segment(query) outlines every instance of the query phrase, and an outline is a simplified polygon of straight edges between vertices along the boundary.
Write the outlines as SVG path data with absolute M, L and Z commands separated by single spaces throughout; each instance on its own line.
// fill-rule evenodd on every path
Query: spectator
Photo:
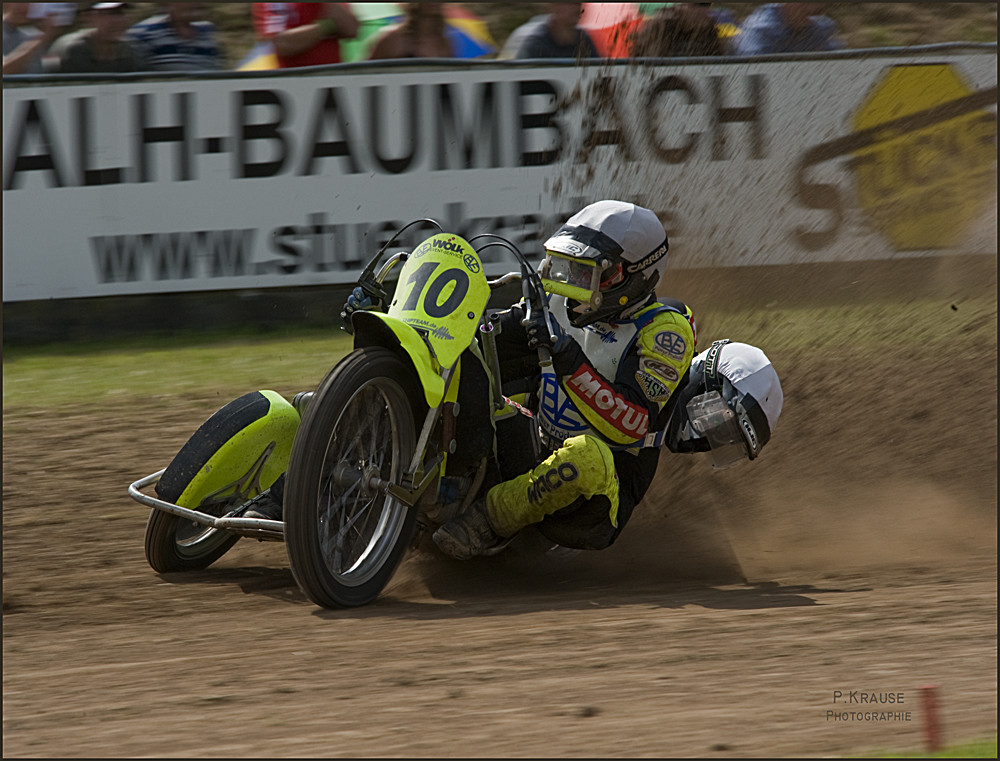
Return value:
M 73 36 L 72 41 L 63 48 L 60 58 L 59 71 L 69 73 L 119 73 L 140 71 L 138 61 L 131 47 L 123 38 L 130 22 L 128 14 L 132 7 L 130 3 L 91 3 L 86 11 L 86 18 L 91 27 Z
M 368 58 L 373 59 L 418 58 L 447 58 L 455 56 L 453 47 L 445 32 L 446 24 L 443 4 L 436 2 L 410 2 L 405 4 L 406 16 L 403 22 L 383 29 L 376 37 Z
M 46 67 L 48 71 L 58 71 L 62 57 L 67 48 L 90 33 L 92 29 L 92 25 L 90 21 L 91 12 L 88 8 L 84 8 L 79 15 L 80 24 L 78 28 L 57 38 L 46 55 L 47 62 Z
M 258 37 L 272 41 L 280 68 L 288 68 L 337 63 L 341 62 L 340 40 L 354 38 L 357 34 L 359 23 L 347 3 L 335 3 L 300 2 L 296 3 L 251 3 L 254 24 Z
M 136 24 L 129 30 L 127 37 L 135 52 L 142 70 L 151 71 L 186 71 L 217 70 L 223 68 L 223 53 L 217 37 L 216 26 L 206 18 L 206 4 L 194 2 L 164 3 L 164 13 L 152 16 Z
M 824 4 L 818 3 L 770 3 L 758 7 L 744 20 L 741 33 L 735 37 L 734 53 L 748 56 L 775 53 L 826 51 L 844 48 L 844 42 L 837 37 L 835 21 L 819 14 Z
M 663 7 L 643 23 L 633 42 L 631 51 L 633 56 L 650 57 L 716 56 L 726 54 L 726 48 L 718 30 L 717 21 L 710 9 L 711 3 L 675 3 Z
M 47 14 L 35 19 L 28 16 L 30 3 L 20 2 L 4 2 L 2 19 L 3 27 L 3 65 L 2 72 L 4 76 L 15 74 L 38 74 L 44 72 L 43 56 L 60 31 L 55 19 Z
M 521 58 L 587 58 L 600 57 L 595 45 L 587 32 L 577 26 L 583 11 L 582 3 L 564 2 L 548 3 L 549 13 L 535 17 L 512 32 L 498 57 L 502 59 Z

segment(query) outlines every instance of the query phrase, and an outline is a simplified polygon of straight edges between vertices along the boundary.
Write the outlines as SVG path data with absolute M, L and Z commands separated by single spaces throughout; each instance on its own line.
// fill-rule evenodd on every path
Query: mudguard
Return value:
M 253 487 L 250 491 L 254 494 L 270 486 L 287 469 L 293 440 L 300 421 L 298 411 L 279 394 L 269 389 L 248 393 L 222 408 L 200 428 L 181 450 L 156 486 L 158 495 L 181 506 L 196 509 L 210 495 L 220 495 L 238 484 Z
M 426 402 L 430 408 L 436 407 L 441 401 L 444 395 L 444 381 L 440 374 L 440 367 L 420 333 L 407 323 L 387 314 L 373 311 L 357 311 L 352 316 L 352 326 L 355 338 L 354 347 L 379 346 L 395 350 L 411 362 L 421 382 Z

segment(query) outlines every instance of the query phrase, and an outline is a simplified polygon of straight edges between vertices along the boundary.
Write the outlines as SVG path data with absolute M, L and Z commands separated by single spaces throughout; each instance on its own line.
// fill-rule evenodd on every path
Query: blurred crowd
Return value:
M 844 47 L 833 21 L 823 14 L 823 3 L 773 3 L 758 6 L 739 24 L 730 12 L 714 3 L 653 3 L 613 4 L 558 2 L 545 4 L 546 11 L 513 30 L 503 44 L 469 49 L 459 43 L 463 22 L 473 15 L 456 3 L 415 2 L 398 4 L 400 13 L 366 37 L 360 55 L 354 49 L 349 60 L 344 50 L 357 40 L 363 28 L 363 3 L 244 3 L 255 47 L 235 68 L 289 68 L 363 59 L 494 57 L 506 59 L 751 55 L 832 50 Z M 141 18 L 136 4 L 113 2 L 83 3 L 3 3 L 3 73 L 190 72 L 230 69 L 217 27 L 210 18 L 212 3 L 183 2 L 158 4 L 154 14 Z M 622 15 L 620 6 L 635 6 L 638 10 Z

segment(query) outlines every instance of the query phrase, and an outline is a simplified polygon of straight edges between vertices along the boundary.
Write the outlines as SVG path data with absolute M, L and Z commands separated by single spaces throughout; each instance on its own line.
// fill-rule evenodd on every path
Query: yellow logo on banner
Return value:
M 994 199 L 996 184 L 995 115 L 970 103 L 967 108 L 962 99 L 975 94 L 950 64 L 921 64 L 893 66 L 871 91 L 853 117 L 854 131 L 876 130 L 873 140 L 853 153 L 852 166 L 855 172 L 860 207 L 869 213 L 876 226 L 898 250 L 938 249 L 955 246 L 976 216 Z

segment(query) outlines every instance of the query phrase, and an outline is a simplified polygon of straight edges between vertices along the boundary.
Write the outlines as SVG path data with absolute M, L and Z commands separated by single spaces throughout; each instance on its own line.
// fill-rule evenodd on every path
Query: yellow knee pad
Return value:
M 494 527 L 501 534 L 509 537 L 525 526 L 539 522 L 546 516 L 568 506 L 581 497 L 590 498 L 596 495 L 607 496 L 611 504 L 609 516 L 613 525 L 617 526 L 618 487 L 612 451 L 600 440 L 587 434 L 567 439 L 562 446 L 529 472 L 494 486 L 487 495 L 487 510 Z

